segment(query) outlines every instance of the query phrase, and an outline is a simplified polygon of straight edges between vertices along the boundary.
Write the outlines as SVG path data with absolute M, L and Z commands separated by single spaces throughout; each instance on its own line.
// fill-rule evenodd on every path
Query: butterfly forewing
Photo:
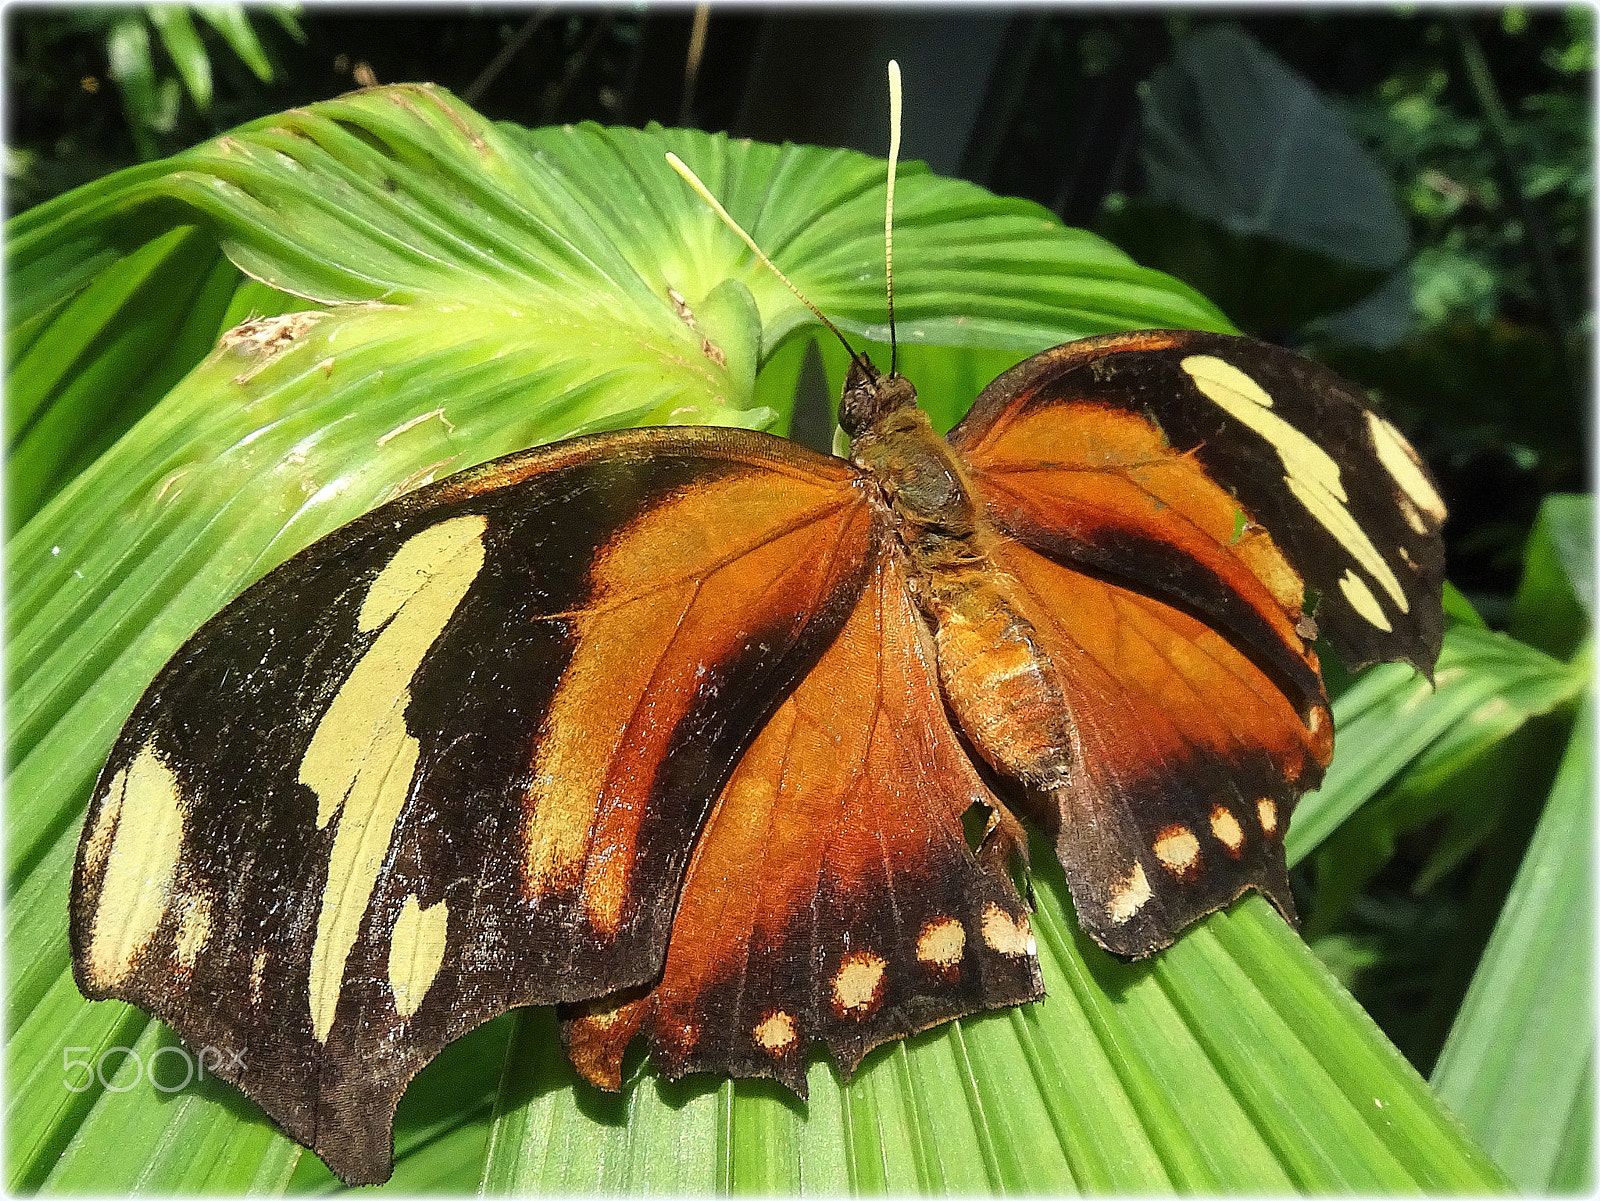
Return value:
M 1319 630 L 1352 666 L 1398 658 L 1430 671 L 1442 639 L 1443 503 L 1411 446 L 1357 392 L 1326 369 L 1296 354 L 1249 339 L 1186 331 L 1142 331 L 1069 343 L 1027 360 L 989 384 L 951 438 L 992 486 L 989 509 L 1000 526 L 1049 555 L 1093 568 L 1199 609 L 1294 677 L 1303 674 L 1273 644 L 1297 642 L 1282 629 L 1284 615 L 1308 638 Z M 1225 494 L 1238 502 L 1231 511 L 1217 509 L 1214 497 Z
M 91 802 L 74 881 L 71 932 L 76 976 L 86 995 L 134 1000 L 196 1044 L 223 1049 L 222 1071 L 351 1183 L 387 1177 L 393 1108 L 408 1079 L 447 1042 L 512 1005 L 585 999 L 654 980 L 661 972 L 680 884 L 706 813 L 757 727 L 831 642 L 866 583 L 879 528 L 859 475 L 845 464 L 742 431 L 676 430 L 598 436 L 496 461 L 380 508 L 284 563 L 200 630 L 154 681 L 122 732 Z

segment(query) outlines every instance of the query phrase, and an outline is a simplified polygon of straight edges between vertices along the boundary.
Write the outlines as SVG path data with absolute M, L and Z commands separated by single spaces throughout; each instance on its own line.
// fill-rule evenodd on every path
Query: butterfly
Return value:
M 759 432 L 722 428 L 647 429 L 580 437 L 487 462 L 385 504 L 288 559 L 207 622 L 156 676 L 119 735 L 92 796 L 75 864 L 69 920 L 75 977 L 86 997 L 129 999 L 197 1045 L 224 1049 L 220 1071 L 350 1184 L 388 1178 L 394 1108 L 408 1080 L 448 1043 L 513 1006 L 558 1004 L 568 1057 L 593 1084 L 619 1088 L 624 1050 L 642 1036 L 662 1072 L 774 1077 L 804 1096 L 809 1048 L 821 1041 L 848 1074 L 874 1046 L 956 1017 L 1044 996 L 1024 888 L 1027 817 L 1051 834 L 1083 930 L 1114 954 L 1144 957 L 1252 888 L 1293 919 L 1282 839 L 1297 797 L 1317 785 L 1332 753 L 1331 720 L 1313 641 L 1322 636 L 1353 666 L 1392 658 L 1430 669 L 1442 639 L 1443 502 L 1417 454 L 1353 387 L 1290 351 L 1225 334 L 1147 330 L 1077 341 L 1036 355 L 992 381 L 948 438 L 934 433 L 909 381 L 854 352 L 839 411 L 850 457 L 830 457 Z

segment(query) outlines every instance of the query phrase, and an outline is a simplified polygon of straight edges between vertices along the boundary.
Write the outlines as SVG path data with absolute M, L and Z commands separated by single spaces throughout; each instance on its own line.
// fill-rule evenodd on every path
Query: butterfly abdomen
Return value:
M 908 561 L 908 578 L 920 608 L 934 627 L 939 676 L 946 700 L 972 745 L 999 771 L 1035 787 L 1050 788 L 1065 784 L 1070 764 L 1070 727 L 1064 693 L 1030 623 L 1019 613 L 1006 588 L 1005 578 L 983 550 L 995 536 L 977 504 L 958 456 L 918 408 L 904 407 L 888 412 L 854 442 L 855 461 L 874 475 L 893 514 Z
M 923 590 L 923 607 L 935 624 L 939 676 L 945 696 L 964 732 L 988 762 L 1002 772 L 1029 785 L 1046 789 L 1066 784 L 1071 766 L 1070 725 L 1064 694 L 1029 622 L 1016 611 L 992 567 L 929 580 Z

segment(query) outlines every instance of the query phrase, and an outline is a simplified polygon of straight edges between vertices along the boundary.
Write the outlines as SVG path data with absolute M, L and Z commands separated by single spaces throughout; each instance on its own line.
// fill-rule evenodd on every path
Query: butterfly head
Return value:
M 852 360 L 846 379 L 839 410 L 839 424 L 851 438 L 856 438 L 870 429 L 886 415 L 903 408 L 917 406 L 917 393 L 908 379 L 896 373 L 881 374 L 864 355 Z

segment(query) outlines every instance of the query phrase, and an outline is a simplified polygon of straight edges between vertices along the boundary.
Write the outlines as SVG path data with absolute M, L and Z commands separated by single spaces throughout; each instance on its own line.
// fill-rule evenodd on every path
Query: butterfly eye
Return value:
M 870 375 L 852 363 L 842 394 L 838 422 L 851 438 L 859 437 L 895 411 L 915 409 L 918 395 L 909 380 L 897 375 Z

